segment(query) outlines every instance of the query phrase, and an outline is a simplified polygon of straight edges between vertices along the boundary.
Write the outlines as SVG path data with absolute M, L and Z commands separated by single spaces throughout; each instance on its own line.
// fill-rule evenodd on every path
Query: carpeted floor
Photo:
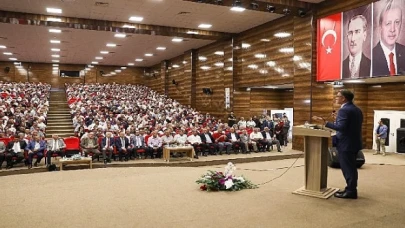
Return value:
M 256 189 L 237 192 L 202 192 L 194 181 L 209 169 L 223 171 L 223 165 L 210 167 L 176 167 L 124 168 L 65 171 L 0 177 L 0 187 L 2 195 L 0 211 L 0 227 L 142 227 L 176 228 L 185 227 L 339 227 L 405 227 L 405 203 L 403 174 L 405 170 L 405 156 L 399 156 L 395 165 L 378 165 L 366 164 L 359 172 L 359 200 L 349 200 L 333 198 L 325 200 L 296 195 L 290 192 L 302 187 L 304 179 L 303 159 L 299 159 L 293 167 L 281 177 Z M 296 159 L 238 164 L 236 175 L 243 175 L 258 185 L 281 175 Z M 329 169 L 328 185 L 332 187 L 344 187 L 344 181 L 340 169 Z M 366 158 L 376 164 L 380 164 L 382 159 L 393 159 L 386 157 L 377 157 L 366 154 Z

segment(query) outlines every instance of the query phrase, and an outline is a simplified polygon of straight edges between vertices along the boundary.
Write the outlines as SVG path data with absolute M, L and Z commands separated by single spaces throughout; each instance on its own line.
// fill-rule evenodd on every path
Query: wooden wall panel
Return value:
M 165 94 L 165 78 L 166 72 L 165 68 L 166 66 L 165 62 L 161 62 L 163 63 L 152 66 L 149 70 L 148 74 L 143 76 L 142 78 L 143 84 L 147 86 L 153 90 L 156 91 L 161 94 Z
M 191 105 L 191 78 L 188 73 L 191 69 L 187 68 L 187 70 L 185 65 L 190 61 L 186 61 L 186 55 L 182 55 L 170 60 L 168 71 L 168 78 L 167 82 L 168 94 L 169 97 L 176 100 L 184 105 Z M 191 56 L 187 53 L 187 60 Z M 173 84 L 173 80 L 174 80 L 176 84 Z

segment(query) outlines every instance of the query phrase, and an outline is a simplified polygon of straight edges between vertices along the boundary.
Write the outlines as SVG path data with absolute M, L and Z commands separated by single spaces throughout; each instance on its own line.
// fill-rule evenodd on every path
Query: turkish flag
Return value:
M 342 13 L 338 13 L 318 20 L 317 45 L 317 81 L 332 81 L 341 79 L 341 60 L 342 30 Z

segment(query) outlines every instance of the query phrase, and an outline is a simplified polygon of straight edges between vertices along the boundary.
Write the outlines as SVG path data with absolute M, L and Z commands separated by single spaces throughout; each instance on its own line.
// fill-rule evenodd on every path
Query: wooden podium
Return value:
M 327 186 L 328 166 L 327 168 L 328 150 L 328 140 L 331 136 L 332 131 L 328 130 L 323 130 L 323 127 L 318 125 L 309 125 L 307 129 L 305 126 L 293 126 L 293 135 L 298 136 L 304 136 L 305 169 L 305 186 L 293 192 L 295 194 L 303 195 L 308 196 L 319 198 L 327 199 L 340 189 L 336 188 L 328 188 Z

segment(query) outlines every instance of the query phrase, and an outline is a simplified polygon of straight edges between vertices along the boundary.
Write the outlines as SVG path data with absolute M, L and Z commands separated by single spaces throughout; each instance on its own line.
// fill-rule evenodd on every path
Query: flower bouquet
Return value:
M 206 191 L 238 191 L 244 189 L 252 189 L 258 187 L 250 181 L 246 179 L 242 176 L 237 177 L 233 175 L 233 171 L 237 169 L 230 161 L 225 168 L 225 173 L 221 172 L 213 171 L 209 170 L 207 174 L 202 175 L 195 183 L 202 184 L 199 190 Z

